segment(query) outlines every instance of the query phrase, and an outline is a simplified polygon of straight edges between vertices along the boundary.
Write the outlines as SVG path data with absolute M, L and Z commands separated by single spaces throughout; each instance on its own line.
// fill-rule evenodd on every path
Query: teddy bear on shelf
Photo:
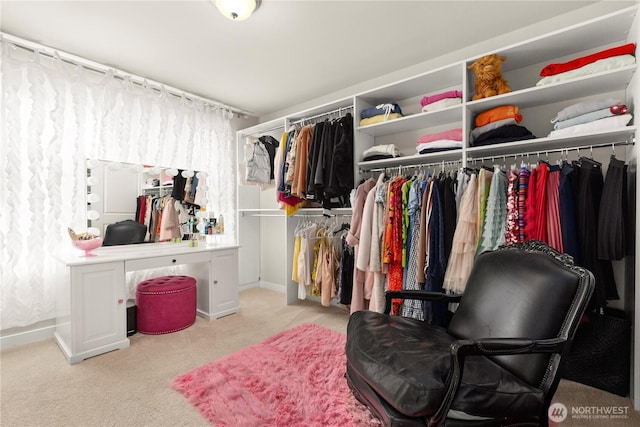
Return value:
M 502 64 L 507 58 L 496 54 L 491 54 L 480 58 L 468 67 L 468 68 L 474 72 L 476 78 L 474 88 L 476 93 L 471 99 L 476 100 L 510 92 L 511 90 L 507 82 L 502 76 L 501 72 Z

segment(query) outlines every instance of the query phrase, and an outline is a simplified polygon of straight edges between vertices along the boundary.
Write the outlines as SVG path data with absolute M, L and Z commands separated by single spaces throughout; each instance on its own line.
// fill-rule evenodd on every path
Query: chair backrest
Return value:
M 588 271 L 574 265 L 570 256 L 560 254 L 540 241 L 528 241 L 478 255 L 459 306 L 448 327 L 450 334 L 463 339 L 498 338 L 550 339 L 560 337 L 568 340 L 570 345 L 584 310 L 593 291 L 594 283 L 593 275 Z M 493 360 L 533 386 L 546 388 L 558 373 L 559 356 L 553 357 L 546 354 L 494 356 Z
M 146 235 L 147 227 L 145 225 L 133 220 L 125 220 L 108 225 L 105 231 L 105 234 L 103 242 L 103 246 L 124 245 L 144 242 Z

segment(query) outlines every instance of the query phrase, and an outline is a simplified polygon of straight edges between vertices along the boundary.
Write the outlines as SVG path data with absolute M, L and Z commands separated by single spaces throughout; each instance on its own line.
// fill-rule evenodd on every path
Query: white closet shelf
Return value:
M 580 148 L 609 143 L 613 144 L 633 141 L 637 130 L 636 126 L 627 126 L 627 127 L 605 131 L 561 138 L 552 138 L 546 137 L 484 146 L 470 147 L 466 150 L 468 160 L 475 158 L 484 158 L 493 156 L 500 157 L 504 155 L 510 155 L 522 153 L 529 153 L 536 152 L 543 153 L 548 150 Z
M 503 65 L 503 71 L 505 72 L 548 61 L 549 58 L 576 57 L 579 53 L 584 54 L 600 50 L 600 46 L 626 43 L 630 35 L 628 31 L 632 26 L 637 10 L 634 5 L 621 13 L 614 13 L 603 18 L 599 17 L 562 29 L 500 49 L 494 52 L 488 52 L 469 59 L 468 64 L 487 54 L 496 53 L 506 56 L 507 60 Z
M 173 185 L 171 183 L 170 185 L 152 186 L 145 186 L 140 189 L 145 190 L 151 190 L 168 189 L 172 189 L 173 187 Z
M 591 96 L 616 90 L 626 86 L 630 81 L 637 68 L 637 64 L 627 66 L 566 81 L 540 86 L 533 87 L 504 94 L 469 102 L 465 105 L 471 113 L 479 113 L 501 105 L 517 105 L 520 109 L 539 106 L 574 98 Z
M 457 161 L 461 163 L 462 149 L 456 149 L 426 154 L 419 154 L 386 159 L 367 161 L 358 162 L 358 167 L 362 170 L 369 170 L 375 168 L 380 168 L 404 166 L 410 165 L 425 164 L 444 162 L 452 162 Z
M 357 131 L 373 136 L 381 136 L 388 135 L 426 128 L 433 126 L 438 126 L 449 123 L 455 123 L 457 128 L 461 126 L 463 111 L 462 105 L 445 108 L 437 111 L 420 113 L 399 118 L 384 122 L 358 127 Z
M 463 76 L 462 73 L 464 64 L 461 61 L 453 64 L 393 83 L 384 86 L 375 90 L 355 95 L 358 98 L 367 102 L 371 105 L 376 105 L 383 102 L 392 102 L 413 97 L 417 94 L 422 94 L 424 95 L 453 88 L 461 90 Z

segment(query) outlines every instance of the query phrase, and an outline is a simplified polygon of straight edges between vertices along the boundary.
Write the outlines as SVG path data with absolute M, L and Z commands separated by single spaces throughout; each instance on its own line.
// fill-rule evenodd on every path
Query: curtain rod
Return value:
M 222 108 L 240 116 L 257 116 L 250 112 L 226 105 L 220 102 L 199 96 L 154 80 L 139 76 L 114 67 L 110 67 L 100 63 L 34 42 L 4 32 L 0 32 L 0 43 L 6 41 L 16 47 L 51 58 L 58 58 L 67 63 L 74 65 L 80 66 L 88 70 L 102 74 L 106 74 L 110 72 L 115 72 L 114 77 L 122 79 L 127 76 L 133 83 L 143 87 L 147 86 L 158 92 L 164 90 L 171 95 L 180 98 L 184 97 L 188 99 L 200 101 L 213 107 Z
M 502 154 L 493 156 L 477 157 L 468 156 L 467 161 L 470 162 L 480 162 L 502 158 L 514 158 L 535 155 L 539 157 L 541 154 L 558 153 L 567 153 L 574 150 L 579 153 L 581 149 L 587 149 L 611 147 L 613 150 L 615 146 L 621 146 L 634 145 L 636 140 L 625 140 L 627 141 L 622 141 L 610 143 L 592 144 L 580 145 L 564 148 L 545 150 L 538 150 L 520 153 L 508 154 Z
M 318 114 L 313 116 L 307 117 L 291 122 L 291 125 L 293 125 L 317 118 L 330 115 L 336 113 L 336 112 L 340 114 L 343 110 L 353 110 L 353 105 L 349 105 L 349 106 L 342 107 L 326 112 Z

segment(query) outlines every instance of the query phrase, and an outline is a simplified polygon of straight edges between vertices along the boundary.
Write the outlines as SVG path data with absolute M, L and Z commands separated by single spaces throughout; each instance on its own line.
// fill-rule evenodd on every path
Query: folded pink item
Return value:
M 424 135 L 419 138 L 416 144 L 422 144 L 440 140 L 447 140 L 462 141 L 462 128 L 456 128 Z
M 447 98 L 462 98 L 462 91 L 453 90 L 452 91 L 448 91 L 433 95 L 428 96 L 424 96 L 421 101 L 421 106 L 423 107 L 434 102 Z

